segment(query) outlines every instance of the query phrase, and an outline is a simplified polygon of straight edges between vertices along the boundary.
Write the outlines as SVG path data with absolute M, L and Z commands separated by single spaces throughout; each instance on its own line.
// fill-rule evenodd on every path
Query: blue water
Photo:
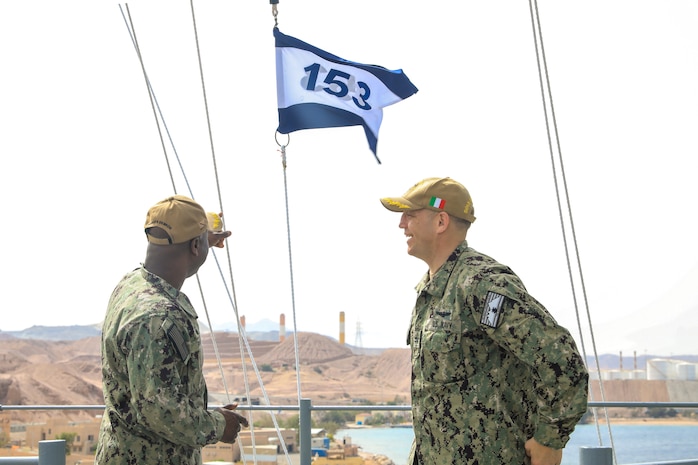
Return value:
M 617 463 L 622 465 L 653 461 L 660 461 L 698 459 L 698 424 L 688 426 L 680 425 L 611 425 L 611 432 Z M 362 428 L 339 430 L 335 435 L 336 440 L 348 436 L 353 444 L 360 446 L 362 451 L 384 455 L 392 459 L 396 465 L 406 465 L 413 436 L 412 428 Z M 580 447 L 611 446 L 607 425 L 601 425 L 598 430 L 595 425 L 578 425 L 563 453 L 562 465 L 579 465 Z M 599 430 L 603 443 L 599 445 Z

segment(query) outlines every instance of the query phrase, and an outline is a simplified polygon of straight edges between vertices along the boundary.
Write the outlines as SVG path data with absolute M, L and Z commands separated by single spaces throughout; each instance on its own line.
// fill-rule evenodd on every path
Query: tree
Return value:
M 383 413 L 379 412 L 375 412 L 370 418 L 371 419 L 367 419 L 366 423 L 372 425 L 382 425 L 386 423 L 387 422 L 386 417 Z
M 281 426 L 288 429 L 298 429 L 300 424 L 300 415 L 298 414 L 293 414 L 287 418 L 280 421 L 279 422 L 280 426 Z M 311 417 L 311 427 L 313 423 L 312 418 Z
M 72 447 L 74 443 L 77 433 L 62 433 L 58 435 L 57 434 L 56 439 L 61 439 L 65 440 L 66 455 L 70 455 L 72 450 Z
M 645 411 L 647 416 L 653 418 L 671 418 L 676 417 L 678 413 L 676 409 L 670 408 L 649 408 Z

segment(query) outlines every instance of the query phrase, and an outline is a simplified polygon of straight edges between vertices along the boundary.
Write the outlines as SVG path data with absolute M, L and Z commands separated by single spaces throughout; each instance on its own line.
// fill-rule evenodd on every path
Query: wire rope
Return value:
M 547 136 L 553 173 L 559 217 L 563 236 L 563 240 L 575 310 L 584 360 L 586 364 L 586 352 L 575 285 L 574 276 L 560 196 L 560 186 L 558 182 L 554 148 L 551 134 L 550 121 L 552 121 L 560 173 L 570 226 L 575 257 L 586 314 L 589 325 L 593 352 L 596 364 L 602 401 L 605 401 L 605 395 L 598 356 L 588 302 L 573 218 L 571 205 L 564 167 L 557 122 L 554 109 L 554 104 L 550 82 L 539 14 L 537 0 L 529 0 L 529 7 L 533 32 L 537 63 Z M 608 416 L 608 410 L 604 408 L 612 448 L 614 456 L 614 462 L 617 462 L 613 442 L 613 437 Z M 599 442 L 603 444 L 595 409 L 592 409 L 595 420 Z M 589 396 L 593 399 L 593 393 L 590 389 Z M 548 114 L 548 104 L 550 108 L 550 118 Z
M 294 351 L 297 386 L 297 400 L 300 408 L 302 398 L 300 364 L 297 323 L 296 315 L 295 292 L 292 250 L 288 190 L 286 148 L 290 142 L 290 135 L 287 135 L 287 140 L 285 144 L 279 143 L 276 131 L 275 134 L 275 141 L 280 148 L 283 176 L 286 221 L 287 231 L 287 243 L 289 263 L 291 297 L 293 328 Z M 279 0 L 270 0 L 272 14 L 275 28 L 279 26 L 278 17 L 278 6 Z
M 191 198 L 194 199 L 193 193 L 180 158 L 149 79 L 147 75 L 135 32 L 135 30 L 128 5 L 125 4 L 128 15 L 127 21 L 120 4 L 119 7 L 138 57 L 145 80 L 167 166 L 170 179 L 174 192 L 177 193 L 176 185 L 160 125 L 162 123 L 184 179 Z M 235 313 L 239 331 L 239 338 L 241 358 L 247 403 L 251 405 L 250 389 L 245 360 L 245 349 L 246 349 L 260 385 L 265 403 L 270 406 L 268 395 L 262 381 L 261 375 L 255 363 L 251 348 L 241 324 L 237 304 L 229 248 L 226 248 L 231 284 L 229 288 L 215 250 L 212 251 L 218 270 Z M 201 78 L 202 90 L 204 96 L 205 108 L 214 167 L 214 173 L 221 212 L 223 211 L 219 179 L 212 134 L 203 74 L 195 15 L 192 0 L 191 6 Z M 219 352 L 199 275 L 197 273 L 196 278 L 204 309 L 215 355 L 227 398 L 230 403 L 230 394 L 223 369 L 221 357 Z M 272 411 L 271 415 L 280 443 L 290 465 L 291 463 L 287 448 L 276 417 Z M 251 438 L 253 450 L 255 446 L 254 423 L 251 418 L 253 411 L 249 408 Z M 243 451 L 241 448 L 242 459 L 246 462 Z
M 153 100 L 153 93 L 145 68 L 133 23 L 128 5 L 129 4 L 125 4 L 128 15 L 128 22 L 124 16 L 124 21 L 125 21 L 141 67 L 148 91 L 151 106 L 155 120 L 161 145 L 165 159 L 168 171 L 174 192 L 177 191 L 168 156 L 161 130 L 158 117 Z M 119 5 L 123 18 L 124 14 L 120 5 Z
M 287 176 L 287 165 L 286 150 L 288 143 L 284 145 L 280 145 L 280 150 L 282 159 L 282 163 L 284 184 L 284 191 L 286 210 L 287 236 L 287 243 L 289 259 L 289 266 L 291 294 L 292 316 L 294 329 L 293 333 L 294 339 L 294 353 L 296 369 L 298 404 L 300 406 L 302 397 L 301 392 L 300 360 L 297 333 L 295 294 L 292 252 L 290 223 Z
M 152 103 L 154 104 L 154 109 L 157 109 L 156 114 L 156 122 L 160 128 L 159 121 L 161 121 L 167 135 L 169 142 L 178 164 L 191 198 L 194 198 L 192 190 L 187 176 L 178 153 L 160 106 L 144 67 L 138 44 L 135 38 L 135 31 L 127 4 L 126 8 L 129 13 L 128 22 L 120 5 L 119 6 L 124 20 L 133 44 L 139 57 Z M 207 320 L 208 327 L 212 328 L 200 280 L 198 274 L 196 276 L 198 288 L 201 294 Z M 225 377 L 222 368 L 222 363 L 218 363 L 222 380 L 228 401 L 230 401 L 230 396 Z M 177 192 L 173 175 L 170 169 L 169 158 L 165 149 L 165 157 L 167 164 L 171 182 L 175 193 Z M 220 361 L 220 357 L 215 337 L 212 336 L 212 344 L 216 359 Z M 162 134 L 159 130 L 161 141 L 164 147 L 164 142 L 162 142 Z

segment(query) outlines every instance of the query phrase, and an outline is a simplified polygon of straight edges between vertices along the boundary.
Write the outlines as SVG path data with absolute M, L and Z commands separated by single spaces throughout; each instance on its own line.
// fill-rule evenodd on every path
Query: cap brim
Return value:
M 387 197 L 385 198 L 381 198 L 380 200 L 383 206 L 387 209 L 394 212 L 402 212 L 408 210 L 413 210 L 421 208 L 401 197 Z

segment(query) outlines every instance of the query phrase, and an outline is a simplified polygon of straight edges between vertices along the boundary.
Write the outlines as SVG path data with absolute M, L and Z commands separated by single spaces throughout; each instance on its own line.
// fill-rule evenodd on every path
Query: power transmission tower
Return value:
M 354 346 L 359 349 L 363 348 L 362 338 L 362 334 L 361 325 L 360 321 L 357 321 L 356 328 L 355 338 L 355 342 Z

